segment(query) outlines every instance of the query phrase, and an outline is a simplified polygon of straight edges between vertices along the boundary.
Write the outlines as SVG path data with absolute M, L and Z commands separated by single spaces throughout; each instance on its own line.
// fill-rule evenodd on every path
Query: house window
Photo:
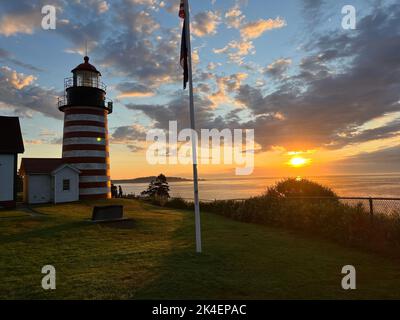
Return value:
M 70 180 L 68 179 L 63 179 L 63 191 L 69 191 L 70 189 Z

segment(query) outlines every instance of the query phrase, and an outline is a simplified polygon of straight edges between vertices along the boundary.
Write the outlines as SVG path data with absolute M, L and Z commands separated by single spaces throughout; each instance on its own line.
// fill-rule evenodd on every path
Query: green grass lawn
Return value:
M 0 212 L 0 299 L 141 299 L 145 298 L 192 299 L 256 299 L 319 298 L 329 299 L 380 298 L 400 298 L 400 262 L 281 230 L 233 221 L 217 215 L 204 213 L 202 217 L 204 254 L 194 254 L 194 221 L 192 213 L 161 208 L 131 200 L 111 200 L 106 203 L 123 203 L 126 217 L 133 218 L 132 222 L 112 224 L 94 224 L 88 221 L 93 204 L 103 204 L 107 202 L 84 202 L 72 204 L 40 206 L 34 209 L 47 215 L 41 217 L 19 216 L 1 220 L 2 216 L 13 217 L 12 212 Z M 357 290 L 349 292 L 341 289 L 341 267 L 349 263 L 357 268 Z M 45 292 L 41 287 L 41 267 L 47 264 L 54 265 L 57 271 L 57 290 Z

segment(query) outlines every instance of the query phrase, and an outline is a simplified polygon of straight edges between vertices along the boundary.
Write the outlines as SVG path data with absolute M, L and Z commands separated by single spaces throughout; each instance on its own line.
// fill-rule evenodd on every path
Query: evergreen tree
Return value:
M 149 185 L 147 189 L 141 193 L 141 195 L 155 199 L 166 199 L 170 198 L 169 192 L 170 190 L 167 180 L 166 176 L 162 174 L 155 178 L 157 179 L 152 180 Z

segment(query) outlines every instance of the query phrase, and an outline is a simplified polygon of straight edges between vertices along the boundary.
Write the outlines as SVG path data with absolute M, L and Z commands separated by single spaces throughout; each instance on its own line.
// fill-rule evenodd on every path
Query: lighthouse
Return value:
M 58 104 L 59 110 L 64 113 L 64 122 L 62 156 L 63 163 L 71 165 L 80 171 L 79 184 L 79 199 L 105 199 L 111 197 L 110 186 L 111 186 L 110 177 L 109 141 L 108 134 L 108 115 L 112 113 L 113 106 L 112 101 L 106 100 L 106 87 L 101 81 L 101 74 L 93 65 L 89 63 L 89 57 L 85 56 L 83 62 L 71 71 L 73 76 L 64 80 L 64 97 L 60 98 Z

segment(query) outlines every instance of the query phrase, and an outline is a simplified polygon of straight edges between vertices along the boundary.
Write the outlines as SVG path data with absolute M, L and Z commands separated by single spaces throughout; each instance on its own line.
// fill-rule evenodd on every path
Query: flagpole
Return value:
M 192 145 L 193 167 L 194 196 L 195 218 L 196 249 L 197 254 L 202 252 L 201 231 L 200 211 L 199 202 L 198 182 L 197 161 L 197 138 L 195 132 L 195 125 L 194 102 L 193 89 L 192 66 L 192 55 L 191 51 L 190 30 L 190 20 L 189 5 L 188 0 L 184 0 L 185 15 L 185 19 L 184 23 L 186 23 L 185 33 L 186 43 L 188 54 L 188 78 L 189 86 L 190 108 L 190 120 L 192 132 Z

